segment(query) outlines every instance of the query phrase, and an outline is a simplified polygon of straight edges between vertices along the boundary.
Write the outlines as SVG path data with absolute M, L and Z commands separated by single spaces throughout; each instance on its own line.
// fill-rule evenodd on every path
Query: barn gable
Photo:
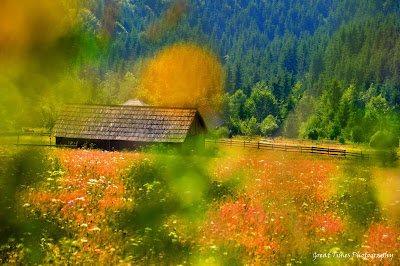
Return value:
M 155 143 L 159 142 L 168 143 L 183 143 L 187 137 L 206 132 L 204 122 L 196 109 L 190 108 L 167 108 L 147 106 L 127 106 L 85 105 L 65 105 L 60 114 L 53 129 L 53 135 L 57 138 L 96 140 L 123 141 L 142 143 Z

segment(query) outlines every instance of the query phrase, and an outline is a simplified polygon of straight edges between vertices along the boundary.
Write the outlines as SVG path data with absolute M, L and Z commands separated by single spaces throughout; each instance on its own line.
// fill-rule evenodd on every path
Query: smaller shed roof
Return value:
M 211 131 L 212 131 L 220 127 L 224 124 L 224 122 L 220 116 L 209 106 L 207 105 L 203 105 L 198 108 L 200 114 L 204 120 L 208 130 Z
M 119 106 L 95 105 L 78 105 L 65 105 L 62 109 L 53 129 L 53 135 L 56 137 L 75 138 L 99 140 L 119 140 L 141 142 L 184 142 L 189 131 L 190 127 L 196 116 L 202 119 L 195 108 L 169 108 L 146 106 L 131 106 L 127 105 Z
M 147 106 L 149 105 L 145 103 L 138 99 L 131 99 L 122 104 L 125 106 L 127 105 L 130 106 Z

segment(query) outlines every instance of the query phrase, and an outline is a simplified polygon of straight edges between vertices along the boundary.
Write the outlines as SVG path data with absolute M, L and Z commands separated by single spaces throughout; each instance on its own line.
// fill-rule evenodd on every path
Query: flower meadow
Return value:
M 1 187 L 4 194 L 0 202 L 1 234 L 0 260 L 2 264 L 14 265 L 25 264 L 153 265 L 165 264 L 170 265 L 194 264 L 199 265 L 293 265 L 297 264 L 354 265 L 399 265 L 400 225 L 399 181 L 400 173 L 397 168 L 380 168 L 371 162 L 351 161 L 306 155 L 225 147 L 209 155 L 184 155 L 173 152 L 108 152 L 80 149 L 24 149 L 2 150 L 0 159 Z M 373 259 L 356 254 L 381 254 L 386 253 L 393 256 Z M 315 258 L 314 253 L 333 255 L 328 258 Z

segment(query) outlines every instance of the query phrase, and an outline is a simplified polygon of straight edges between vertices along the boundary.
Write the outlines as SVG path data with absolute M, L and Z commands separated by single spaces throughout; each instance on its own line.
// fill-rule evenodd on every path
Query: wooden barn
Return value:
M 94 147 L 109 150 L 135 149 L 139 147 L 153 144 L 162 143 L 179 147 L 200 148 L 204 147 L 204 134 L 208 132 L 208 128 L 205 121 L 196 108 L 170 108 L 141 105 L 74 105 L 65 105 L 61 111 L 53 129 L 53 134 L 56 138 L 56 143 L 59 145 L 76 144 L 80 147 L 86 145 L 94 145 Z M 211 125 L 215 127 L 215 122 Z M 208 112 L 208 117 L 211 117 Z

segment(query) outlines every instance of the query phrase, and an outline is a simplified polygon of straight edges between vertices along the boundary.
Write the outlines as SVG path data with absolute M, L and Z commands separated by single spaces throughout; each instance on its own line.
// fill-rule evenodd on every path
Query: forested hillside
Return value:
M 9 90 L 16 89 L 18 93 L 5 95 L 2 100 L 6 104 L 17 99 L 25 108 L 20 112 L 13 112 L 12 106 L 1 113 L 8 121 L 2 126 L 7 128 L 36 124 L 51 127 L 61 102 L 84 102 L 117 104 L 136 96 L 140 88 L 140 76 L 144 63 L 162 48 L 177 43 L 188 42 L 210 49 L 222 64 L 224 71 L 224 93 L 219 101 L 222 105 L 221 111 L 231 134 L 264 135 L 283 135 L 287 137 L 322 138 L 368 142 L 377 131 L 399 134 L 400 126 L 397 118 L 400 110 L 400 3 L 395 0 L 313 0 L 306 1 L 284 0 L 223 0 L 215 1 L 193 0 L 92 0 L 76 6 L 75 25 L 46 47 L 34 47 L 31 60 L 24 62 L 24 67 L 10 75 L 10 71 L 4 71 L 0 81 Z M 35 119 L 26 119 L 24 112 L 36 113 Z M 43 63 L 32 65 L 36 58 Z

